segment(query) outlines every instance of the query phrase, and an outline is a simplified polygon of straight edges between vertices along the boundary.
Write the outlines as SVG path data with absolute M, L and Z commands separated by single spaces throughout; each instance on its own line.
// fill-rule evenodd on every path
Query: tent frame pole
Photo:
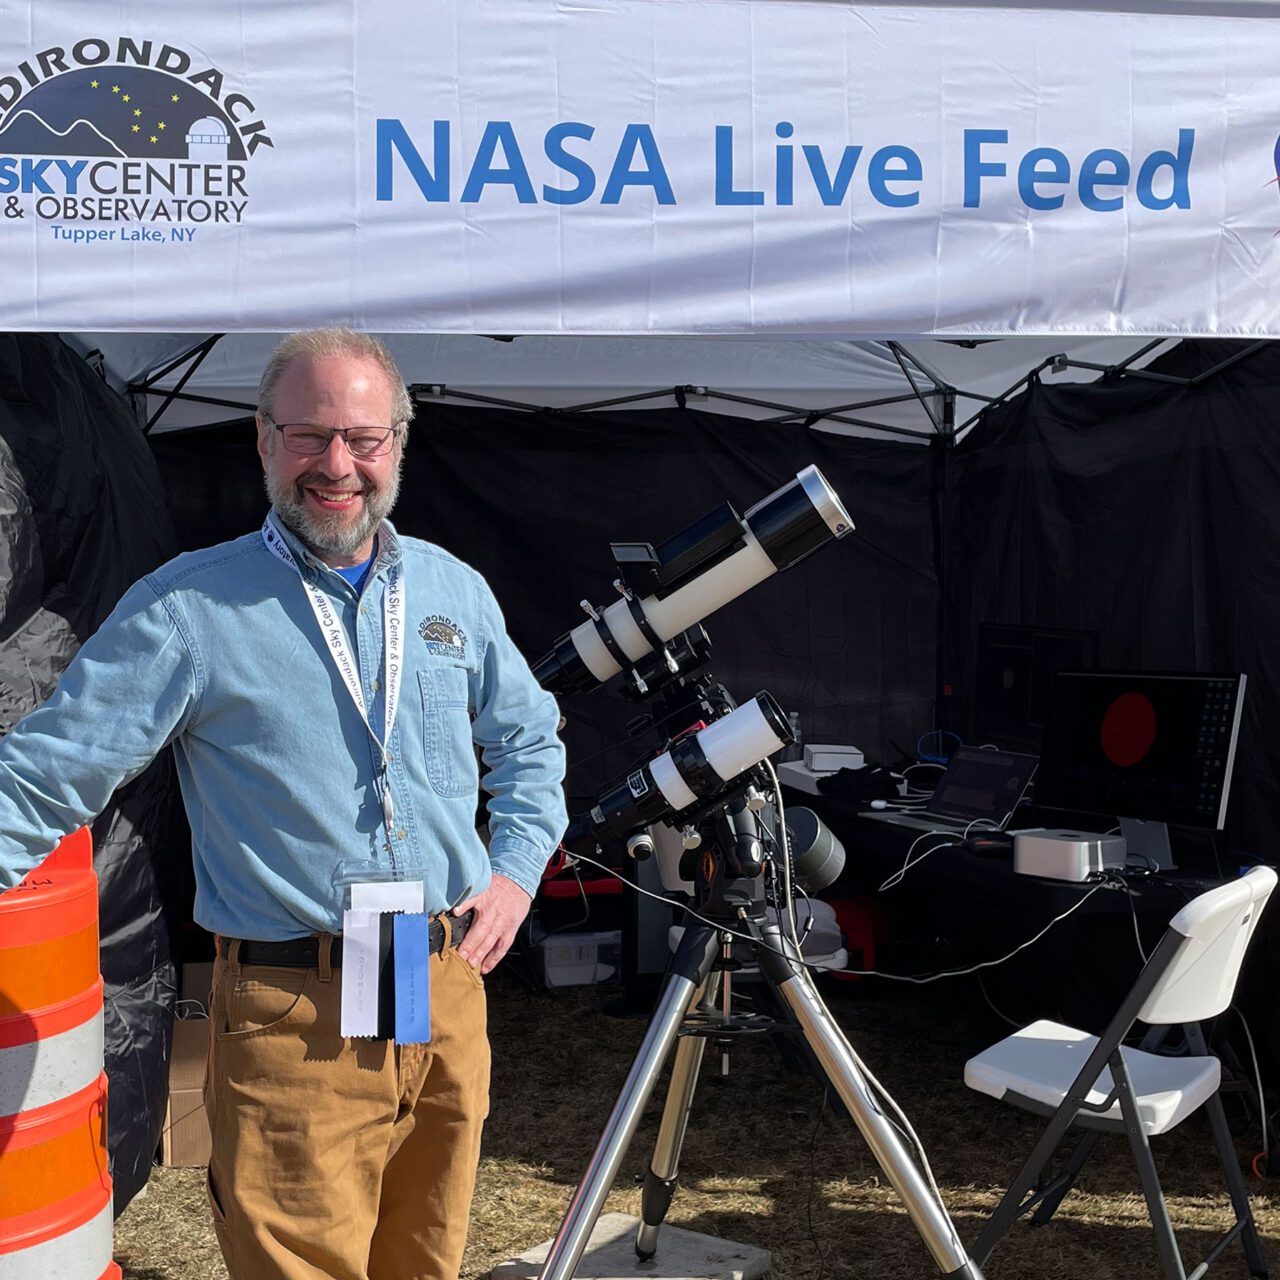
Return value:
M 188 380 L 198 369 L 213 348 L 222 338 L 223 334 L 213 334 L 175 363 L 171 363 L 166 369 L 144 381 L 139 388 L 146 394 L 151 394 L 150 389 L 158 378 L 164 376 L 184 360 L 188 361 L 187 367 L 173 388 L 166 393 L 160 405 L 147 421 L 143 428 L 143 435 L 149 435 L 156 424 L 176 398 L 180 396 Z

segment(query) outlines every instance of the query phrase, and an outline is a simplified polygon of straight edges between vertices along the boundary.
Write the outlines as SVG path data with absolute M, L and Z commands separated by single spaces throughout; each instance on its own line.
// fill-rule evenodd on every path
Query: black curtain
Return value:
M 848 505 L 858 533 L 751 591 L 706 621 L 715 646 L 710 667 L 742 699 L 765 687 L 800 718 L 807 741 L 855 742 L 875 758 L 890 758 L 935 724 L 935 691 L 956 704 L 936 711 L 963 729 L 972 722 L 976 636 L 983 621 L 1097 631 L 1103 666 L 1247 672 L 1249 684 L 1223 862 L 1229 872 L 1234 852 L 1273 861 L 1280 772 L 1269 731 L 1280 708 L 1280 674 L 1267 644 L 1280 614 L 1280 451 L 1269 414 L 1280 382 L 1280 352 L 1273 345 L 1191 387 L 1115 378 L 1086 386 L 1032 387 L 990 414 L 952 454 L 680 409 L 578 414 L 426 406 L 413 426 L 396 522 L 404 532 L 437 542 L 479 569 L 493 585 L 515 639 L 532 660 L 582 618 L 577 601 L 612 599 L 610 541 L 660 542 L 726 500 L 743 510 L 811 462 L 819 465 Z M 0 337 L 0 732 L 46 696 L 66 662 L 130 583 L 172 553 L 255 530 L 266 510 L 251 423 L 152 437 L 150 451 L 125 405 L 54 338 Z M 170 925 L 188 900 L 189 863 L 168 760 L 124 792 L 94 828 L 102 898 L 113 1165 L 122 1204 L 143 1183 L 163 1111 L 165 1043 L 171 998 Z M 605 689 L 566 698 L 572 791 L 581 800 L 636 758 L 623 730 L 636 709 Z M 1262 1011 L 1280 955 L 1280 928 L 1267 928 L 1254 953 L 1246 1005 Z M 1243 349 L 1224 343 L 1183 343 L 1156 369 L 1189 377 Z M 1271 1015 L 1251 1021 L 1269 1061 L 1280 1061 L 1280 1031 Z
M 1271 346 L 1192 387 L 1137 379 L 1067 387 L 1033 383 L 1025 393 L 989 413 L 956 450 L 948 558 L 949 660 L 964 724 L 972 723 L 977 628 L 987 622 L 1089 630 L 1099 636 L 1098 666 L 1120 669 L 1244 672 L 1249 677 L 1225 839 L 1230 847 L 1271 860 L 1280 800 L 1280 757 L 1271 734 L 1280 713 L 1280 663 L 1272 646 L 1280 628 L 1280 446 L 1271 411 L 1280 387 L 1280 348 Z M 1230 345 L 1185 343 L 1158 371 L 1191 374 L 1230 353 Z

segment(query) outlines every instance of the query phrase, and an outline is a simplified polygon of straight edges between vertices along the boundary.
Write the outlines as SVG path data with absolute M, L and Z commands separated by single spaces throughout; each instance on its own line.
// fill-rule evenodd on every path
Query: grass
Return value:
M 681 1161 L 681 1184 L 669 1221 L 771 1250 L 775 1280 L 913 1280 L 939 1273 L 854 1127 L 823 1105 L 824 1090 L 813 1078 L 788 1068 L 768 1038 L 755 1038 L 734 1051 L 728 1080 L 708 1053 Z M 529 993 L 507 974 L 490 981 L 491 1036 L 494 1052 L 492 1102 L 462 1278 L 471 1280 L 554 1234 L 641 1040 L 644 1021 L 605 1016 L 601 990 Z M 1042 1122 L 967 1091 L 960 1081 L 965 1058 L 1005 1033 L 1005 1026 L 954 984 L 905 991 L 861 984 L 826 989 L 833 1011 L 859 1053 L 905 1109 L 926 1147 L 948 1208 L 965 1242 L 973 1242 L 1007 1180 L 1035 1141 Z M 1131 1280 L 1159 1274 L 1152 1233 L 1124 1140 L 1107 1138 L 1048 1228 L 1032 1230 L 1019 1223 L 987 1262 L 987 1280 L 1028 1280 L 1083 1274 L 1094 1280 Z M 225 1276 L 205 1208 L 202 1170 L 157 1170 L 147 1196 L 131 1205 L 117 1225 L 116 1247 L 126 1280 L 220 1280 Z M 1206 1125 L 1199 1115 L 1158 1143 L 1155 1155 L 1184 1254 L 1193 1266 L 1232 1219 Z M 652 1101 L 604 1211 L 638 1212 L 638 1184 L 652 1150 L 661 1105 Z M 1268 1256 L 1280 1258 L 1280 1215 L 1273 1183 L 1248 1180 Z M 1243 1254 L 1236 1243 L 1212 1271 L 1215 1276 L 1246 1276 Z M 1258 1146 L 1256 1128 L 1241 1135 L 1238 1151 L 1246 1162 Z

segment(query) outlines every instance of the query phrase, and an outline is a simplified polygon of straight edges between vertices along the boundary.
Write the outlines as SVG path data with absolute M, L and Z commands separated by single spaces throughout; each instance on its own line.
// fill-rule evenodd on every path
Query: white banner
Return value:
M 200 7 L 147 0 L 0 0 L 0 329 L 273 330 L 339 320 L 364 329 L 508 334 L 695 333 L 874 335 L 1023 333 L 1280 336 L 1279 29 L 1274 18 L 1021 9 L 855 6 L 823 0 L 595 0 L 590 6 L 539 0 L 238 0 Z

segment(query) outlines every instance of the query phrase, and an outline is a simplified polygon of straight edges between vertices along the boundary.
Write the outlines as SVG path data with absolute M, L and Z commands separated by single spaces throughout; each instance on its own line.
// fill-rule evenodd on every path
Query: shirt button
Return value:
M 373 691 L 375 692 L 379 691 L 380 687 L 380 681 L 378 678 L 374 678 L 371 686 Z
M 401 840 L 406 839 L 407 835 L 406 831 L 403 829 L 399 829 L 396 833 L 397 838 Z

